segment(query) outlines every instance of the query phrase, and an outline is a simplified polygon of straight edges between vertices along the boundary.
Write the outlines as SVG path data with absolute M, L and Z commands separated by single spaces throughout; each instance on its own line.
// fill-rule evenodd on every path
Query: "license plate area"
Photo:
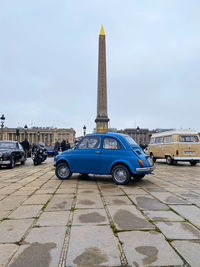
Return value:
M 188 155 L 192 155 L 196 153 L 193 151 L 184 151 L 184 153 Z

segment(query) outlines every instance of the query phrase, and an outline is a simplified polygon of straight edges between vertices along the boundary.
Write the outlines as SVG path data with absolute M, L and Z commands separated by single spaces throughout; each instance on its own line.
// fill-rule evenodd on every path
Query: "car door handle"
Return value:
M 100 154 L 102 152 L 100 151 L 95 151 L 96 154 Z

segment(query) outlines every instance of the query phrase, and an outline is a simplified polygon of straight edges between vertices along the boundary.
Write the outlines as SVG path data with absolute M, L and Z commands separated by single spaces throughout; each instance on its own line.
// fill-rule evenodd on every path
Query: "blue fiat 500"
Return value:
M 130 136 L 111 132 L 112 133 L 100 134 L 91 134 L 87 135 L 72 149 L 66 151 L 56 157 L 55 156 L 56 176 L 60 179 L 68 179 L 73 173 L 90 174 L 102 174 L 107 175 L 111 174 L 114 182 L 117 184 L 122 185 L 127 184 L 130 180 L 132 175 L 137 180 L 142 179 L 147 174 L 151 173 L 154 169 L 153 161 L 148 157 Z

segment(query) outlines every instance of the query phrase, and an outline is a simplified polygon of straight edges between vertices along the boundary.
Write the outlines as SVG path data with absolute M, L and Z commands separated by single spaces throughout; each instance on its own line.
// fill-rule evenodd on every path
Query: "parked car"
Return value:
M 99 134 L 93 134 L 87 135 L 72 149 L 66 151 L 56 157 L 55 158 L 56 174 L 59 179 L 68 179 L 73 173 L 90 174 L 102 174 L 107 175 L 111 174 L 114 182 L 117 184 L 122 185 L 127 184 L 130 180 L 132 175 L 137 180 L 142 179 L 147 174 L 151 173 L 154 169 L 154 163 L 142 150 L 139 146 L 130 136 L 111 132 L 113 133 Z
M 53 156 L 51 157 L 58 155 L 58 151 L 53 148 L 55 147 L 51 146 L 47 146 L 45 147 L 46 149 L 46 154 L 49 156 Z
M 166 159 L 167 164 L 173 164 L 179 161 L 186 161 L 190 162 L 191 166 L 193 166 L 200 162 L 200 139 L 197 131 L 189 129 L 180 129 L 176 130 L 172 130 L 153 134 L 151 138 L 150 143 L 148 147 L 148 152 L 147 152 L 154 162 L 158 159 Z
M 13 168 L 14 167 L 16 163 L 21 162 L 19 163 L 24 164 L 26 159 L 26 156 L 24 151 L 20 143 L 16 141 L 0 141 L 0 166 L 7 166 L 11 168 Z

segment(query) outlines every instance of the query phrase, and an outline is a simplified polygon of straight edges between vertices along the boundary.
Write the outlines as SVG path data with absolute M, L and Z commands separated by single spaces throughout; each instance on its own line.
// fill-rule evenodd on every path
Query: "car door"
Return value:
M 100 160 L 101 148 L 100 150 L 101 137 L 99 136 L 90 136 L 83 138 L 79 144 L 74 150 L 71 157 L 71 163 L 72 161 L 71 167 L 71 171 L 77 173 L 94 173 L 98 174 L 100 169 Z
M 14 151 L 13 151 L 15 159 L 15 162 L 17 162 L 21 161 L 21 152 L 19 148 L 19 145 L 16 141 L 15 146 Z
M 25 153 L 23 148 L 19 142 L 18 144 L 20 152 L 20 161 L 24 161 L 25 159 Z
M 124 154 L 126 152 L 122 145 L 116 138 L 112 137 L 104 137 L 103 140 L 102 150 L 101 157 L 101 174 L 109 174 L 110 170 L 110 166 L 111 167 L 113 162 L 120 159 L 123 153 Z

